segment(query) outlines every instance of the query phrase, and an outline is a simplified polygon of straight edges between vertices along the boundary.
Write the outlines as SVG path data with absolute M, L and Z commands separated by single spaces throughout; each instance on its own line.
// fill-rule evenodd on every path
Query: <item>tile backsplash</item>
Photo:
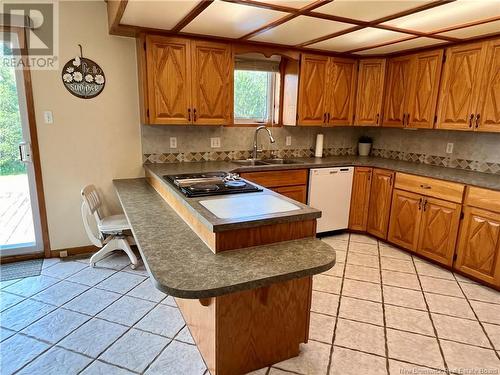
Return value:
M 324 156 L 345 155 L 357 155 L 357 139 L 362 135 L 367 135 L 373 138 L 372 156 L 464 169 L 474 170 L 489 173 L 500 174 L 500 133 L 478 133 L 432 130 L 411 130 L 380 128 L 341 127 L 335 128 L 303 127 L 276 127 L 271 129 L 276 142 L 272 145 L 264 131 L 259 134 L 259 147 L 264 149 L 267 156 L 272 154 L 278 157 L 309 157 L 314 155 L 315 138 L 318 133 L 324 134 Z M 142 125 L 142 141 L 144 163 L 181 162 L 208 160 L 231 160 L 249 158 L 252 147 L 255 128 L 249 127 L 167 126 L 150 126 Z M 221 138 L 221 148 L 210 148 L 211 137 Z M 177 137 L 177 148 L 170 148 L 170 137 Z M 449 142 L 454 144 L 452 154 L 446 154 L 446 147 Z M 290 146 L 285 145 L 286 136 L 292 136 L 292 142 Z

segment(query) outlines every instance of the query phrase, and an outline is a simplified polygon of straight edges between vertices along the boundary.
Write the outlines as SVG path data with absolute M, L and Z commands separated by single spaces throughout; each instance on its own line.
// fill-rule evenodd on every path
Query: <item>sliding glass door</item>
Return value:
M 0 257 L 43 252 L 43 246 L 34 167 L 32 160 L 30 131 L 27 108 L 25 85 L 23 71 L 19 69 L 15 69 L 8 63 L 12 49 L 19 46 L 19 34 L 10 32 L 1 32 L 0 37 Z

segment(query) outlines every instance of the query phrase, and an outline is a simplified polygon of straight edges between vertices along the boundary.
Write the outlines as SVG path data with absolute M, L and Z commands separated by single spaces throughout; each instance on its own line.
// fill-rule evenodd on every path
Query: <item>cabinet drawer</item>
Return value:
M 500 191 L 489 190 L 484 188 L 472 187 L 467 187 L 465 201 L 465 205 L 484 209 L 495 212 L 500 213 Z
M 304 169 L 298 170 L 290 170 L 263 172 L 245 172 L 240 174 L 241 177 L 265 187 L 270 188 L 285 186 L 303 185 L 307 185 L 307 180 L 308 170 Z
M 457 203 L 462 203 L 464 190 L 465 186 L 461 184 L 426 177 L 417 176 L 401 173 L 396 173 L 395 186 L 396 188 L 416 193 L 449 201 Z

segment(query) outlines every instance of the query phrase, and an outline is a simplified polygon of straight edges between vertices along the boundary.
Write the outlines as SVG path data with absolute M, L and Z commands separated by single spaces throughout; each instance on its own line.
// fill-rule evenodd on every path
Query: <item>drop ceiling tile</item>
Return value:
M 309 48 L 313 48 L 332 51 L 343 52 L 359 48 L 368 47 L 379 44 L 409 37 L 409 35 L 407 34 L 380 29 L 372 28 L 367 28 L 356 31 L 323 41 L 306 46 Z
M 478 25 L 455 30 L 441 33 L 437 34 L 439 35 L 452 37 L 459 38 L 468 38 L 500 32 L 500 20 L 498 21 L 490 22 Z
M 250 39 L 250 40 L 274 43 L 289 45 L 295 45 L 326 35 L 350 28 L 353 25 L 349 24 L 331 21 L 305 16 L 300 16 L 269 30 Z
M 438 44 L 447 43 L 442 40 L 435 39 L 422 37 L 423 38 L 418 38 L 388 45 L 375 48 L 367 50 L 356 52 L 356 54 L 365 55 L 378 54 L 382 54 L 395 52 L 434 45 Z
M 303 7 L 313 3 L 315 0 L 256 0 L 256 1 L 270 4 L 284 6 L 292 8 L 299 9 Z
M 155 1 L 129 0 L 121 20 L 121 24 L 161 29 L 170 30 L 190 12 L 200 1 L 198 0 L 185 0 L 163 1 Z
M 324 13 L 332 15 L 354 19 L 364 21 L 371 21 L 407 10 L 424 4 L 430 2 L 430 0 L 387 1 L 367 0 L 360 1 L 358 0 L 336 0 L 314 10 L 316 12 Z
M 479 20 L 486 19 L 496 16 L 500 16 L 500 0 L 459 0 L 454 2 L 439 6 L 420 12 L 397 19 L 386 22 L 386 24 L 397 27 L 426 32 L 431 32 L 450 27 Z
M 207 35 L 219 36 L 231 38 L 238 38 L 286 15 L 290 13 L 281 12 L 255 7 L 233 3 L 219 1 L 215 1 L 206 9 L 185 27 L 182 32 Z

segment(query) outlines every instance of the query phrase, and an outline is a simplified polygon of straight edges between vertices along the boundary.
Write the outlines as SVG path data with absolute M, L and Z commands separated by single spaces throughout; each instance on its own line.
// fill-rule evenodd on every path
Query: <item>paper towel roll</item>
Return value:
M 324 138 L 323 134 L 317 134 L 316 141 L 315 153 L 315 157 L 322 157 L 323 155 L 323 142 Z

